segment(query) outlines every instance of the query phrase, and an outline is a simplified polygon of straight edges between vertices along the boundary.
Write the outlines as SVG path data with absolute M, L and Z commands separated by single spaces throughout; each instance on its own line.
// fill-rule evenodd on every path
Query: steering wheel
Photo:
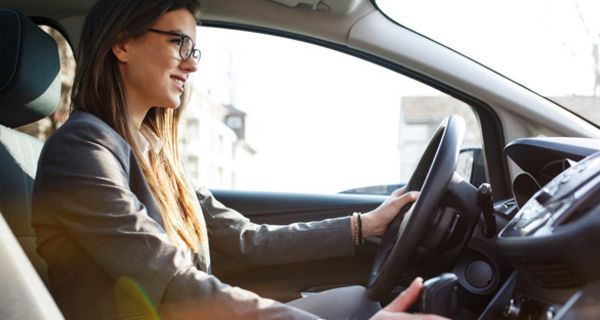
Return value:
M 407 268 L 419 245 L 436 213 L 436 209 L 446 190 L 455 169 L 465 130 L 465 122 L 460 116 L 450 115 L 443 120 L 437 128 L 406 187 L 407 191 L 421 191 L 418 199 L 405 214 L 399 214 L 388 227 L 374 259 L 367 290 L 369 298 L 375 301 L 380 301 L 390 293 L 399 277 Z

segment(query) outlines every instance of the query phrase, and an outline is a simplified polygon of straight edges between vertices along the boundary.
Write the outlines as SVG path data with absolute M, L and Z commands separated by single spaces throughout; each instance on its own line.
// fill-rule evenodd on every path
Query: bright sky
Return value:
M 225 30 L 201 28 L 198 33 L 198 42 L 203 54 L 195 86 L 202 92 L 223 103 L 231 103 L 249 114 L 249 141 L 259 150 L 238 187 L 248 189 L 330 193 L 360 186 L 395 183 L 401 181 L 398 148 L 399 103 L 403 95 L 430 95 L 438 93 L 420 84 L 377 66 L 325 49 L 294 41 Z M 504 0 L 494 4 L 489 1 L 467 0 L 458 1 L 434 0 L 405 1 L 390 0 L 377 2 L 405 24 L 488 65 L 521 83 L 546 95 L 591 94 L 593 83 L 591 41 L 576 13 L 575 0 Z M 578 4 L 587 27 L 598 42 L 600 0 L 579 0 Z M 473 10 L 458 10 L 458 3 L 463 3 Z M 477 10 L 485 14 L 473 14 Z

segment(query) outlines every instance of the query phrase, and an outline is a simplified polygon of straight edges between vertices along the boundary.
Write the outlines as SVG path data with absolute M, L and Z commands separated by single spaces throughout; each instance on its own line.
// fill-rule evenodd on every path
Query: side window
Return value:
M 62 34 L 54 28 L 42 24 L 41 28 L 47 33 L 54 38 L 58 46 L 59 52 L 59 56 L 61 63 L 61 95 L 59 104 L 54 113 L 45 118 L 33 123 L 18 128 L 16 129 L 43 140 L 45 140 L 48 136 L 65 122 L 69 114 L 70 99 L 70 95 L 75 73 L 75 61 L 72 49 Z
M 185 112 L 182 131 L 183 164 L 196 184 L 213 188 L 297 192 L 334 193 L 357 188 L 361 190 L 380 189 L 407 181 L 436 127 L 445 116 L 454 113 L 464 117 L 468 127 L 464 147 L 481 147 L 481 131 L 478 121 L 469 105 L 393 71 L 343 53 L 298 41 L 248 32 L 205 27 L 199 27 L 197 43 L 203 54 L 194 82 L 194 92 Z

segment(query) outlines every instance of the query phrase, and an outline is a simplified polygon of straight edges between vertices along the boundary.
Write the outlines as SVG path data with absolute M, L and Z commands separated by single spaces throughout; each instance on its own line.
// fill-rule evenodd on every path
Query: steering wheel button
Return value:
M 551 216 L 551 213 L 547 213 L 540 217 L 535 218 L 537 219 L 531 221 L 528 225 L 524 226 L 521 230 L 522 235 L 526 235 L 530 234 L 545 224 Z
M 552 198 L 552 194 L 550 192 L 547 188 L 543 188 L 538 194 L 535 199 L 537 200 L 539 204 L 543 205 L 549 200 Z

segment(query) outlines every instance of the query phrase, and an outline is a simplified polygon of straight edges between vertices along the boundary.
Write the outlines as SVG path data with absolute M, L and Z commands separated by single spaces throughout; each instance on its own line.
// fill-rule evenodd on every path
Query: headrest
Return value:
M 9 127 L 16 127 L 36 121 L 49 115 L 54 111 L 59 102 L 61 86 L 60 79 L 60 62 L 56 42 L 28 18 L 19 12 L 9 9 L 0 9 L 0 44 L 2 48 L 0 52 L 0 124 Z

